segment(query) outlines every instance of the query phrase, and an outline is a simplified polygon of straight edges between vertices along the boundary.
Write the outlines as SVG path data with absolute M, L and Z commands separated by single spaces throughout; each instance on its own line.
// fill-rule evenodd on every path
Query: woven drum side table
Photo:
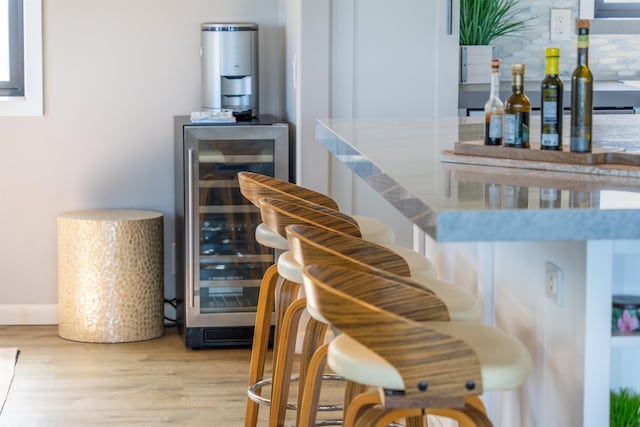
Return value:
M 163 215 L 157 212 L 138 210 L 106 209 L 69 212 L 61 214 L 57 217 L 58 304 L 59 316 L 58 333 L 60 337 L 75 341 L 98 343 L 109 343 L 139 341 L 160 337 L 163 333 L 164 320 L 163 303 Z

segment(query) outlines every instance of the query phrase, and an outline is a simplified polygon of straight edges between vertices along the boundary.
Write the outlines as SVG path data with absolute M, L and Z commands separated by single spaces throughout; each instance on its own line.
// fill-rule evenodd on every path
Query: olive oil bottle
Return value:
M 546 49 L 546 75 L 541 84 L 541 149 L 546 150 L 562 150 L 562 131 L 563 109 L 563 83 L 559 77 L 559 56 L 560 52 L 558 48 L 551 47 Z
M 570 142 L 570 151 L 575 152 L 591 152 L 592 146 L 592 107 L 593 77 L 588 65 L 589 25 L 589 20 L 578 20 L 577 66 L 572 74 L 571 83 L 571 119 Z
M 529 148 L 529 133 L 530 101 L 524 93 L 524 80 L 525 64 L 517 63 L 511 65 L 512 77 L 512 93 L 506 102 L 505 107 L 503 130 L 503 145 L 506 147 L 525 148 Z

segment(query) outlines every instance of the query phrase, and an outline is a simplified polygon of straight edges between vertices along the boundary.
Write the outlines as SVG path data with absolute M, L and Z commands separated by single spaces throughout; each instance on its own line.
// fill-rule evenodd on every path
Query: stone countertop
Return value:
M 452 149 L 454 142 L 482 139 L 482 118 L 464 117 L 456 118 L 357 119 L 322 119 L 317 123 L 317 138 L 330 152 L 420 228 L 437 241 L 482 241 L 640 239 L 640 177 L 559 172 L 542 170 L 446 163 L 441 161 L 442 151 Z M 640 115 L 594 115 L 594 146 L 610 146 L 640 152 Z M 539 140 L 539 123 L 532 117 L 532 141 Z
M 631 112 L 634 107 L 640 108 L 640 81 L 594 81 L 594 88 L 593 103 L 595 109 L 627 109 Z M 490 89 L 490 84 L 459 84 L 459 108 L 474 110 L 482 110 L 488 98 Z M 525 81 L 525 93 L 530 100 L 532 108 L 540 108 L 540 82 Z M 571 77 L 562 77 L 564 88 L 563 104 L 565 108 L 569 108 L 571 104 Z M 503 101 L 511 95 L 511 81 L 500 81 L 500 96 Z

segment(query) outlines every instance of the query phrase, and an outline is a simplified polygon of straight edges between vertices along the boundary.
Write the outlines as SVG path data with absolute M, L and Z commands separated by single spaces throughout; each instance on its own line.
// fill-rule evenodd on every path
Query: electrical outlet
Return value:
M 571 36 L 570 29 L 571 31 L 571 9 L 562 9 L 552 8 L 550 11 L 550 40 L 569 40 Z
M 548 298 L 561 306 L 563 305 L 564 287 L 563 274 L 563 270 L 552 262 L 547 261 L 545 271 L 545 293 Z

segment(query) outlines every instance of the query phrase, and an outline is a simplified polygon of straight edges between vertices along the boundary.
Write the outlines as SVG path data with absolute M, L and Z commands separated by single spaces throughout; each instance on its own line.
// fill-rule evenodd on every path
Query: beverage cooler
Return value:
M 259 210 L 240 194 L 237 176 L 238 171 L 250 171 L 277 177 L 285 180 L 289 179 L 288 125 L 271 116 L 259 116 L 249 121 L 233 123 L 197 124 L 191 123 L 188 117 L 175 117 L 176 215 L 176 276 L 177 322 L 186 346 L 193 348 L 206 347 L 247 346 L 251 344 L 260 282 L 264 272 L 276 260 L 274 251 L 259 244 L 255 239 L 255 227 L 261 222 Z

